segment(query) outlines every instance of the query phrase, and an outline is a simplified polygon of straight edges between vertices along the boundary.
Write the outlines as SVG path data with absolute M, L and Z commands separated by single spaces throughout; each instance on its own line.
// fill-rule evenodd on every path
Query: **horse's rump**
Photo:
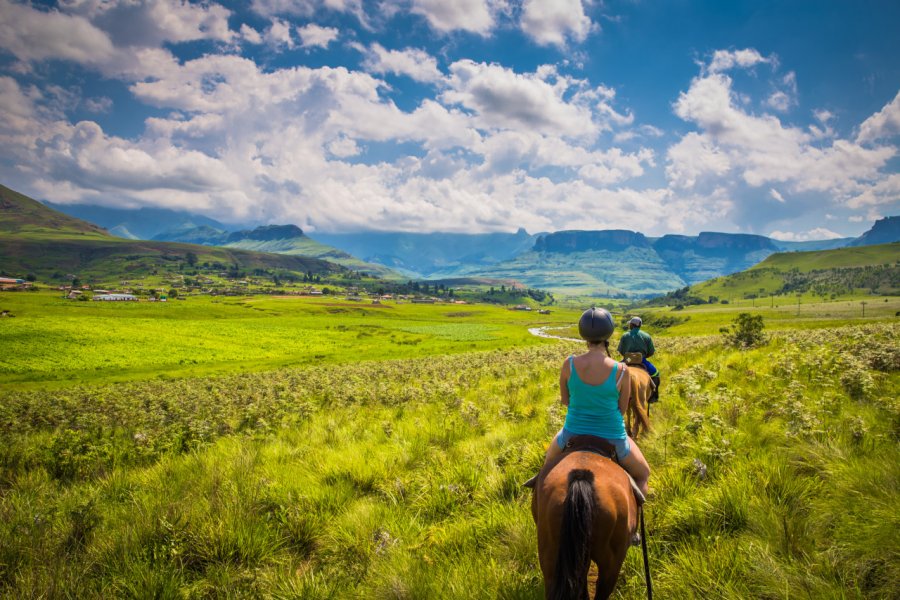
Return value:
M 649 374 L 644 369 L 632 367 L 629 371 L 631 391 L 628 408 L 626 412 L 626 427 L 630 436 L 637 441 L 644 431 L 649 431 L 650 426 L 648 413 L 649 399 L 653 390 L 653 385 Z
M 539 554 L 547 598 L 586 598 L 588 568 L 591 561 L 596 562 L 599 568 L 598 589 L 611 593 L 637 524 L 637 506 L 626 474 L 623 469 L 610 460 L 589 452 L 578 452 L 565 455 L 555 464 L 546 467 L 537 481 L 532 502 L 532 510 L 538 531 Z

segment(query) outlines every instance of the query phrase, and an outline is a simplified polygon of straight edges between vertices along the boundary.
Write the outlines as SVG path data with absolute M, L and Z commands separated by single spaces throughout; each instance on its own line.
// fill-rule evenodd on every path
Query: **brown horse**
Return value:
M 637 525 L 638 507 L 625 471 L 612 460 L 592 452 L 571 452 L 562 455 L 555 463 L 545 465 L 538 478 L 532 498 L 532 513 L 537 527 L 539 558 L 545 584 L 545 597 L 549 600 L 588 600 L 588 572 L 592 560 L 598 567 L 595 600 L 608 599 L 613 592 L 632 537 Z
M 626 430 L 633 440 L 637 440 L 646 431 L 650 430 L 649 415 L 649 399 L 653 390 L 653 385 L 649 374 L 643 368 L 632 366 L 629 369 L 631 390 L 628 408 L 626 412 Z

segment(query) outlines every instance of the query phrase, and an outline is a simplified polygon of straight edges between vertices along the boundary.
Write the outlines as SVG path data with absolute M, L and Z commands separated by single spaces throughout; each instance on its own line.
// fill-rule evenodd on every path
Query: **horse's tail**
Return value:
M 556 569 L 552 589 L 549 595 L 550 600 L 588 600 L 587 576 L 590 565 L 590 544 L 594 507 L 593 472 L 583 469 L 577 469 L 570 472 L 568 492 L 563 507 L 563 513 Z

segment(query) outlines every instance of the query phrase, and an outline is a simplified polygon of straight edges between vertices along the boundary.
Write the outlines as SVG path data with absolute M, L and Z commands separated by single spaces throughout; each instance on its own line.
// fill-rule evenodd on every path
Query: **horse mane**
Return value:
M 559 545 L 553 588 L 548 596 L 550 600 L 588 600 L 587 576 L 590 565 L 591 536 L 594 507 L 594 473 L 586 469 L 573 469 L 568 476 L 568 490 L 564 503 Z

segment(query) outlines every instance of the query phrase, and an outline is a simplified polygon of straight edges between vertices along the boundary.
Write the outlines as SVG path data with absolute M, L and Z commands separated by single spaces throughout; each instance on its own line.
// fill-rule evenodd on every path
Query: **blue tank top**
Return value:
M 573 357 L 569 357 L 570 363 L 570 375 L 567 384 L 569 392 L 569 403 L 564 428 L 574 434 L 587 434 L 613 440 L 626 439 L 624 419 L 618 407 L 619 392 L 616 388 L 616 378 L 618 370 L 618 362 L 614 367 L 606 381 L 599 385 L 587 384 L 580 379 L 575 369 Z

